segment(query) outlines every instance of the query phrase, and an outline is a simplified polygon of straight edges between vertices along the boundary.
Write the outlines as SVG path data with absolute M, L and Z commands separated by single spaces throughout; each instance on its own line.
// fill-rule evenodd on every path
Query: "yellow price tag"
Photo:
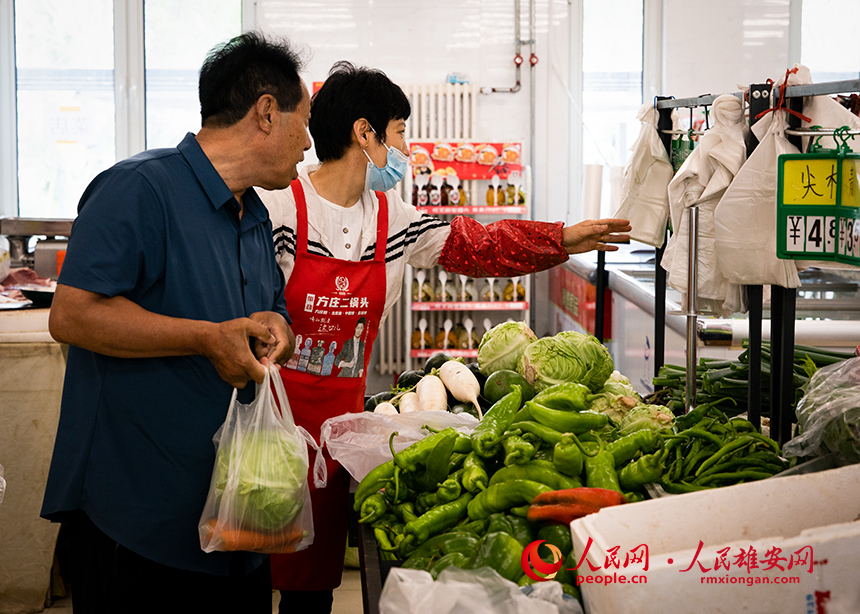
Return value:
M 837 167 L 835 158 L 811 158 L 807 159 L 789 159 L 784 161 L 783 174 L 783 204 L 794 205 L 835 205 L 837 194 Z
M 858 184 L 858 171 L 860 171 L 860 159 L 852 158 L 847 158 L 843 160 L 842 171 L 842 190 L 841 205 L 851 207 L 860 207 L 860 184 Z

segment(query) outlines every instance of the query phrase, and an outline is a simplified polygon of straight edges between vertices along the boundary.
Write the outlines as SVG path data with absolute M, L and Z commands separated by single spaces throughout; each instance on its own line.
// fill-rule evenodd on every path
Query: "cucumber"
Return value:
M 492 403 L 494 403 L 512 391 L 510 386 L 517 385 L 521 386 L 523 403 L 533 398 L 535 394 L 533 386 L 521 375 L 515 371 L 507 370 L 500 370 L 491 374 L 487 379 L 484 385 L 482 396 Z
M 364 407 L 364 412 L 372 412 L 378 404 L 384 401 L 389 401 L 396 395 L 392 392 L 388 391 L 378 393 L 367 398 Z
M 402 389 L 411 389 L 418 383 L 425 374 L 424 370 L 411 370 L 409 371 L 405 371 L 398 377 L 396 387 Z
M 431 373 L 434 368 L 438 369 L 444 363 L 455 358 L 446 352 L 439 352 L 432 355 L 426 360 L 423 371 L 427 374 Z

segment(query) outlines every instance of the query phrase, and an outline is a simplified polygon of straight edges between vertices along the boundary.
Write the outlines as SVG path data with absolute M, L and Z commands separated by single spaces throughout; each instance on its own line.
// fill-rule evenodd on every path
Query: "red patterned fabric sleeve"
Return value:
M 458 216 L 451 221 L 451 232 L 441 251 L 438 263 L 447 271 L 476 278 L 489 277 L 505 277 L 532 273 L 553 267 L 566 261 L 569 257 L 562 246 L 562 222 L 552 223 L 521 220 L 502 220 L 485 226 L 470 217 Z

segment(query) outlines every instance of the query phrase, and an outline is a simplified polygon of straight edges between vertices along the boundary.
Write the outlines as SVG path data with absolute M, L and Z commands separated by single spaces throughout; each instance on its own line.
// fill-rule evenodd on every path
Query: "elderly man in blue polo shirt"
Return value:
M 268 212 L 251 186 L 284 189 L 297 175 L 296 167 L 308 148 L 309 93 L 299 75 L 300 60 L 287 44 L 249 32 L 213 49 L 201 69 L 199 83 L 202 127 L 196 135 L 189 133 L 176 148 L 147 151 L 119 163 L 97 176 L 82 195 L 51 312 L 50 331 L 56 340 L 70 345 L 59 427 L 42 512 L 49 520 L 69 522 L 71 551 L 71 587 L 74 612 L 272 612 L 268 556 L 248 553 L 202 552 L 196 527 L 207 495 L 215 454 L 212 437 L 224 420 L 234 386 L 244 403 L 254 396 L 250 381 L 262 382 L 268 361 L 283 365 L 293 352 L 294 340 L 285 306 L 283 275 L 275 260 Z

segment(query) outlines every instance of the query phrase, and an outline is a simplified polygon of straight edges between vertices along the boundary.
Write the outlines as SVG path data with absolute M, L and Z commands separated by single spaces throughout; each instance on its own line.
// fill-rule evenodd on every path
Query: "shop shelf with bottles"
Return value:
M 422 212 L 450 219 L 457 215 L 480 216 L 485 223 L 508 217 L 529 215 L 531 186 L 530 168 L 521 164 L 521 143 L 458 142 L 411 143 L 412 174 L 406 192 L 412 203 Z M 404 327 L 411 332 L 404 341 L 414 369 L 419 367 L 425 358 L 441 350 L 456 357 L 473 358 L 477 356 L 477 347 L 484 332 L 501 321 L 528 318 L 529 277 L 502 279 L 470 279 L 465 276 L 450 274 L 438 267 L 428 270 L 416 270 L 408 267 L 404 292 L 411 300 Z

